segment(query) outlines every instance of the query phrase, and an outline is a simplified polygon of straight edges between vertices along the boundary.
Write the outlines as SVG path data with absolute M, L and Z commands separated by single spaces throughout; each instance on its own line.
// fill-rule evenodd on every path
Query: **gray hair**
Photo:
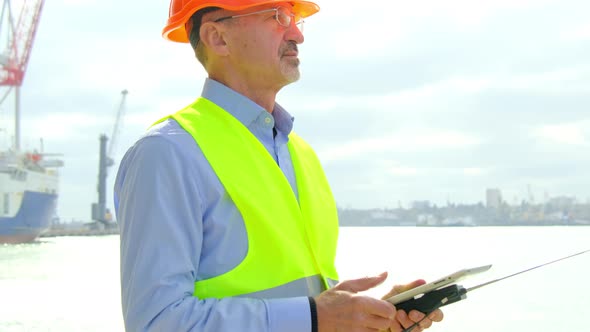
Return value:
M 208 13 L 221 9 L 222 8 L 216 7 L 206 7 L 199 10 L 192 15 L 190 19 L 192 23 L 192 27 L 188 34 L 189 40 L 192 47 L 199 62 L 204 66 L 207 60 L 204 48 L 202 43 L 199 43 L 200 39 L 200 30 L 203 16 Z

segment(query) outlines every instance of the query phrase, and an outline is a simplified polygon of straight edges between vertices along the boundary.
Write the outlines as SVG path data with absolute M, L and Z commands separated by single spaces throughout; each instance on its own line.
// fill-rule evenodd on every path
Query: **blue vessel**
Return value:
M 6 105 L 7 97 L 14 94 L 14 125 L 12 129 L 0 122 L 0 133 L 7 134 L 9 149 L 0 146 L 0 243 L 18 243 L 32 241 L 48 228 L 55 211 L 58 189 L 58 178 L 57 167 L 64 165 L 61 160 L 48 160 L 49 155 L 43 153 L 42 142 L 40 152 L 21 149 L 20 138 L 20 91 L 25 75 L 44 2 L 44 0 L 3 0 L 0 12 L 0 85 L 0 102 L 3 110 L 13 108 Z
M 50 227 L 51 221 L 55 214 L 58 195 L 58 186 L 59 176 L 56 169 L 64 164 L 61 160 L 45 160 L 43 154 L 37 153 L 27 153 L 19 154 L 10 152 L 0 152 L 0 243 L 20 243 L 34 241 L 39 235 Z
M 51 194 L 31 192 L 24 192 L 22 204 L 15 217 L 0 217 L 0 243 L 15 243 L 30 242 L 34 240 L 44 231 L 49 228 L 56 204 L 57 200 L 57 195 Z

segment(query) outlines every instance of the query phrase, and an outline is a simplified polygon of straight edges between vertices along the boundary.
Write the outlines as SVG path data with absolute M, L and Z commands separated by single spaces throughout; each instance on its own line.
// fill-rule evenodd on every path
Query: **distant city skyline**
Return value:
M 450 204 L 454 205 L 463 204 L 467 205 L 472 204 L 478 204 L 480 203 L 487 206 L 487 197 L 486 192 L 491 189 L 498 190 L 502 193 L 502 190 L 498 188 L 486 188 L 480 199 L 470 199 L 462 201 L 455 201 L 448 199 L 443 202 L 426 199 L 400 200 L 389 206 L 364 206 L 351 204 L 343 205 L 337 202 L 338 206 L 345 208 L 364 208 L 368 209 L 375 208 L 393 208 L 401 206 L 405 208 L 409 208 L 415 203 L 426 202 L 438 206 L 446 206 Z M 544 192 L 543 199 L 536 199 L 534 195 L 531 201 L 531 195 L 524 197 L 515 196 L 511 199 L 507 199 L 501 195 L 501 202 L 511 205 L 519 205 L 524 202 L 528 204 L 545 204 L 551 201 L 552 199 L 567 198 L 571 199 L 579 204 L 590 204 L 590 196 L 585 198 L 576 197 L 575 195 L 562 194 L 554 196 L 551 196 L 548 192 Z

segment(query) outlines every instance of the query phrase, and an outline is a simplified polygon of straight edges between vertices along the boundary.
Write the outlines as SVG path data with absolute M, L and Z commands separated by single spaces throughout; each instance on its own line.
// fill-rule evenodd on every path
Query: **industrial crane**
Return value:
M 24 79 L 40 17 L 44 2 L 44 0 L 17 0 L 14 9 L 10 0 L 4 0 L 0 14 L 0 29 L 7 27 L 7 31 L 0 30 L 0 35 L 7 35 L 9 39 L 5 50 L 1 50 L 0 59 L 0 86 L 9 86 L 9 88 L 0 99 L 0 105 L 7 97 L 14 87 L 15 92 L 15 138 L 14 147 L 16 151 L 20 151 L 20 87 Z
M 121 100 L 118 108 L 112 133 L 109 144 L 107 149 L 107 142 L 109 139 L 105 134 L 101 134 L 99 138 L 100 142 L 99 157 L 99 169 L 97 190 L 98 192 L 98 203 L 92 203 L 92 218 L 95 222 L 99 222 L 106 226 L 111 226 L 112 215 L 106 210 L 106 183 L 108 168 L 114 165 L 114 161 L 113 156 L 117 138 L 118 138 L 123 115 L 125 108 L 125 103 L 128 92 L 126 89 L 121 92 Z

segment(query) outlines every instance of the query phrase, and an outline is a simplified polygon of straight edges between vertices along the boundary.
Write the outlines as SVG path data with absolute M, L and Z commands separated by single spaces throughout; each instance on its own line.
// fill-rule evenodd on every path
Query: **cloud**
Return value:
M 590 93 L 590 87 L 587 83 L 587 80 L 590 76 L 590 64 L 586 64 L 575 66 L 565 66 L 555 70 L 505 77 L 496 81 L 496 86 L 500 87 L 501 85 L 508 89 L 517 90 L 526 90 L 550 94 Z
M 430 129 L 421 129 L 415 128 L 404 132 L 396 133 L 392 135 L 373 138 L 361 139 L 357 139 L 346 142 L 342 142 L 332 146 L 325 147 L 318 152 L 324 161 L 331 162 L 344 159 L 359 158 L 363 158 L 378 153 L 391 153 L 403 151 L 427 151 L 445 149 L 453 149 L 469 147 L 479 144 L 478 138 L 456 132 L 438 131 Z
M 98 126 L 105 126 L 107 123 L 107 119 L 93 114 L 71 113 L 56 112 L 56 113 L 45 114 L 34 117 L 25 117 L 25 121 L 26 125 L 24 129 L 28 132 L 36 133 L 38 136 L 50 141 L 68 143 L 74 142 L 87 135 L 88 129 L 92 129 Z
M 389 173 L 399 176 L 414 176 L 418 175 L 420 171 L 418 169 L 410 167 L 405 167 L 399 166 L 397 167 L 393 167 L 389 169 Z
M 97 0 L 62 0 L 61 2 L 66 5 L 70 5 L 83 6 L 93 5 L 97 4 Z
M 581 146 L 590 145 L 590 133 L 587 123 L 585 126 L 581 123 L 557 124 L 541 126 L 540 128 L 536 129 L 534 134 L 539 137 L 551 141 L 549 142 L 571 145 L 576 145 Z
M 486 175 L 488 172 L 488 170 L 483 168 L 464 168 L 463 171 L 464 175 L 469 176 L 479 176 Z
M 590 23 L 583 24 L 579 24 L 569 28 L 565 28 L 562 32 L 562 38 L 567 41 L 571 42 L 582 41 L 586 41 L 590 40 Z

